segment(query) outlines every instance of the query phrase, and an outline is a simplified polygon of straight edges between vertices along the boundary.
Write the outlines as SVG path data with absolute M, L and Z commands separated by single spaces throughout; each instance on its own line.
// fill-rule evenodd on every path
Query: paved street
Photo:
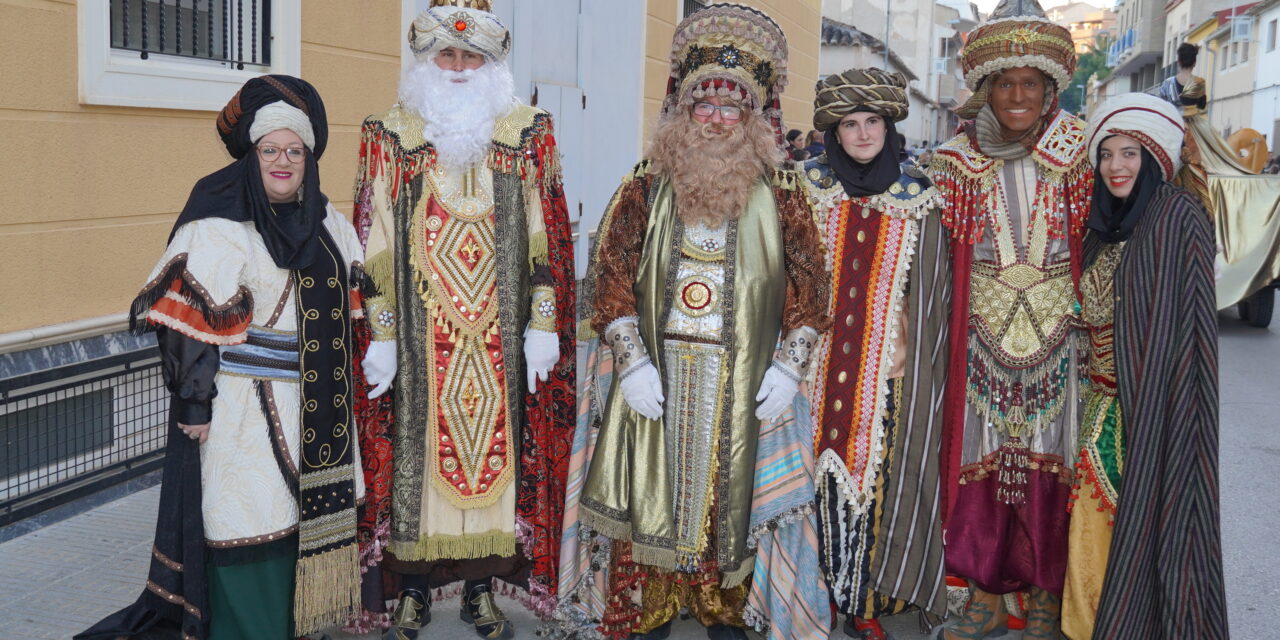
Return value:
M 1280 328 L 1257 330 L 1242 325 L 1231 311 L 1221 315 L 1222 449 L 1224 558 L 1233 638 L 1243 639 L 1274 638 L 1273 605 L 1280 600 L 1280 494 L 1276 473 L 1280 463 L 1280 399 L 1275 390 L 1280 374 Z M 144 580 L 159 489 L 152 487 L 0 544 L 0 640 L 63 640 L 135 598 Z M 427 638 L 474 638 L 456 616 L 456 604 L 439 603 Z M 535 622 L 514 603 L 506 600 L 503 608 L 515 618 L 520 639 L 534 639 Z M 914 613 L 889 622 L 889 627 L 899 640 L 920 639 Z M 690 640 L 706 637 L 695 622 L 680 622 L 671 638 Z M 837 631 L 832 638 L 845 637 Z

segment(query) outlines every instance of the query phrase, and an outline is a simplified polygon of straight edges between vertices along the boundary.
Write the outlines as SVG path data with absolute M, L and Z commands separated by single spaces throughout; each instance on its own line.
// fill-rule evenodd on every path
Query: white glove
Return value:
M 1226 266 L 1226 262 L 1224 256 L 1225 250 L 1221 244 L 1217 244 L 1214 259 L 1214 277 L 1215 283 L 1221 279 L 1224 270 Z
M 643 416 L 650 419 L 658 419 L 663 416 L 662 405 L 665 399 L 662 390 L 662 384 L 655 366 L 650 362 L 645 362 L 620 380 L 620 387 L 624 398 L 628 405 Z
M 548 381 L 550 370 L 559 359 L 559 341 L 556 333 L 531 328 L 527 328 L 524 337 L 524 354 L 527 372 L 527 391 L 533 394 L 536 390 L 536 381 Z
M 781 370 L 779 366 L 775 363 L 767 370 L 755 399 L 760 402 L 755 415 L 760 420 L 771 420 L 781 415 L 792 402 L 799 389 L 799 383 Z
M 385 393 L 391 385 L 397 373 L 397 340 L 371 341 L 362 364 L 366 382 L 372 389 L 367 396 L 371 399 L 377 398 Z

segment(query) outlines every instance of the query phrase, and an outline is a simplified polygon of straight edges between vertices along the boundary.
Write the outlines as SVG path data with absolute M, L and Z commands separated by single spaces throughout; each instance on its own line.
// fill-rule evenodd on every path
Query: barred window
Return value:
M 710 4 L 709 0 L 684 0 L 681 19 L 686 18 L 707 5 Z
M 144 60 L 155 54 L 214 61 L 239 70 L 245 69 L 245 65 L 271 67 L 271 0 L 110 0 L 110 45 L 113 50 L 135 51 Z

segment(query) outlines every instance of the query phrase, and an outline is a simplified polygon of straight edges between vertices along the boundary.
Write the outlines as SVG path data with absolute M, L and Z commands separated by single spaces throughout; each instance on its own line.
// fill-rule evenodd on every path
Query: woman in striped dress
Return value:
M 1088 334 L 1085 400 L 1071 509 L 1068 565 L 1063 601 L 1063 631 L 1069 638 L 1228 638 L 1221 556 L 1218 487 L 1218 408 L 1216 318 L 1213 271 L 1214 228 L 1193 194 L 1170 183 L 1178 168 L 1185 127 L 1177 108 L 1153 96 L 1135 93 L 1116 96 L 1103 105 L 1090 124 L 1086 139 L 1097 172 L 1085 246 L 1085 269 L 1079 285 L 1081 317 Z

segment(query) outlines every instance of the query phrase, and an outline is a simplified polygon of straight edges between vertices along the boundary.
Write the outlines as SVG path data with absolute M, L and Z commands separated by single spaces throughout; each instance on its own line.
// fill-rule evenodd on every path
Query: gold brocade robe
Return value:
M 390 550 L 399 560 L 463 559 L 515 555 L 519 430 L 524 421 L 523 333 L 532 316 L 536 328 L 548 309 L 554 310 L 554 289 L 536 283 L 536 274 L 547 265 L 547 245 L 541 200 L 533 173 L 493 152 L 487 162 L 456 170 L 435 163 L 434 152 L 422 137 L 422 120 L 399 107 L 380 117 L 386 154 L 372 154 L 372 222 L 368 238 L 369 272 L 382 294 L 371 299 L 370 315 L 375 339 L 397 339 L 398 371 L 394 387 L 396 424 Z M 518 148 L 541 110 L 520 105 L 495 124 L 495 148 Z
M 678 278 L 685 253 L 685 227 L 675 212 L 674 195 L 667 180 L 657 179 L 634 286 L 641 335 L 664 382 L 667 412 L 663 420 L 648 420 L 626 404 L 615 377 L 581 500 L 581 519 L 586 526 L 614 539 L 631 539 L 634 561 L 670 570 L 687 561 L 691 546 L 694 554 L 712 548 L 726 588 L 741 584 L 754 566 L 746 547 L 759 425 L 754 398 L 769 364 L 781 329 L 786 287 L 786 262 L 783 249 L 783 231 L 770 183 L 763 180 L 756 184 L 743 214 L 725 232 L 723 282 L 710 284 L 712 298 L 719 297 L 723 322 L 721 330 L 715 368 L 671 370 L 667 348 L 698 348 L 694 342 L 681 340 L 672 332 L 671 314 L 689 285 Z M 699 541 L 678 525 L 677 511 L 689 505 L 675 495 L 693 496 L 705 491 L 714 540 Z M 709 425 L 710 458 L 698 460 L 676 453 L 692 450 L 681 441 L 702 437 L 694 427 L 705 422 Z M 673 412 L 672 407 L 689 407 L 699 403 L 710 407 L 715 419 L 699 420 L 699 413 Z M 701 478 L 687 467 L 704 468 Z M 701 295 L 685 301 L 701 305 Z M 605 219 L 601 232 L 615 221 Z

